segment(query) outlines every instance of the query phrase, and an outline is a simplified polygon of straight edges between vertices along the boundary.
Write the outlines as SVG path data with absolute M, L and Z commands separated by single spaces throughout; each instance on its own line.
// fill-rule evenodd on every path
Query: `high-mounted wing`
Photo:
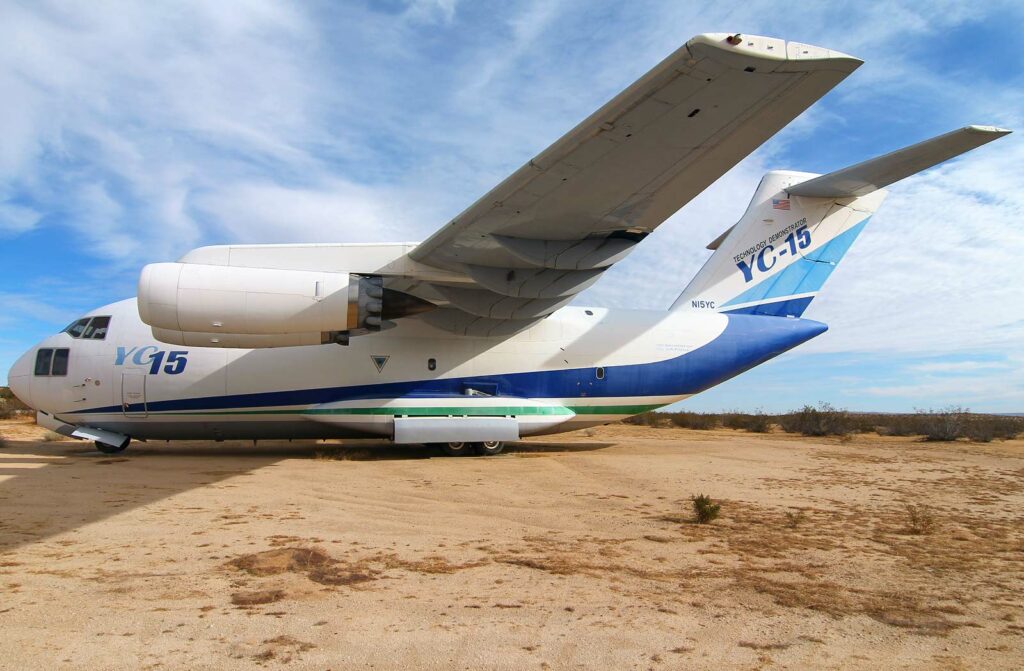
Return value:
M 420 316 L 434 325 L 460 334 L 495 335 L 518 331 L 569 302 L 656 227 L 807 108 L 861 64 L 859 59 L 818 47 L 764 37 L 705 33 L 690 41 L 479 200 L 410 253 L 411 260 L 451 272 L 460 281 L 438 282 L 413 281 L 405 288 L 448 307 Z

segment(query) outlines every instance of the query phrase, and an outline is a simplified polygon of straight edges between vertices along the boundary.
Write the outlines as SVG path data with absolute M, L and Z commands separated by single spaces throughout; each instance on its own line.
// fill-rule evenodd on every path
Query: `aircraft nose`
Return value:
M 35 347 L 25 353 L 15 361 L 8 373 L 8 386 L 17 398 L 30 407 L 32 407 L 31 390 L 31 385 L 32 363 L 34 359 L 35 351 Z

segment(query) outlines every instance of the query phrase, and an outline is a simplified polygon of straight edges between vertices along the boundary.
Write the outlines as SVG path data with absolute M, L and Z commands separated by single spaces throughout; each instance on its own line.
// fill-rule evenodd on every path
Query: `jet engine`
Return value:
M 383 277 L 363 274 L 175 263 L 159 263 L 145 266 L 140 278 L 138 296 L 139 313 L 143 322 L 153 327 L 154 336 L 166 343 L 229 347 L 276 347 L 335 342 L 346 344 L 349 336 L 371 333 L 394 325 L 392 320 L 434 309 L 433 304 L 405 293 L 383 288 Z

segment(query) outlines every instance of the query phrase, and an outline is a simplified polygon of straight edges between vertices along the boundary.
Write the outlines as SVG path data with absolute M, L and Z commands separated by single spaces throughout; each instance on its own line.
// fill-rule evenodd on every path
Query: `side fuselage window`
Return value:
M 53 356 L 53 349 L 45 348 L 47 349 L 38 349 L 36 358 L 34 374 L 37 376 L 48 376 L 50 373 L 50 369 Z
M 65 348 L 58 348 L 53 351 L 53 357 L 50 375 L 53 376 L 66 376 L 68 372 L 69 349 Z
M 37 376 L 65 376 L 68 374 L 69 348 L 44 348 L 37 351 L 34 374 Z

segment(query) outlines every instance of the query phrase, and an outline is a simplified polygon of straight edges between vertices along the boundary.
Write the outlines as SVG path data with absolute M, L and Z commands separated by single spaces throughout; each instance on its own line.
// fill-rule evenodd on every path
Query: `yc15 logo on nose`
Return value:
M 121 366 L 128 362 L 140 366 L 149 366 L 149 375 L 155 375 L 161 372 L 172 375 L 180 374 L 184 371 L 187 364 L 187 357 L 188 351 L 165 351 L 154 345 L 138 347 L 116 347 L 115 366 Z

